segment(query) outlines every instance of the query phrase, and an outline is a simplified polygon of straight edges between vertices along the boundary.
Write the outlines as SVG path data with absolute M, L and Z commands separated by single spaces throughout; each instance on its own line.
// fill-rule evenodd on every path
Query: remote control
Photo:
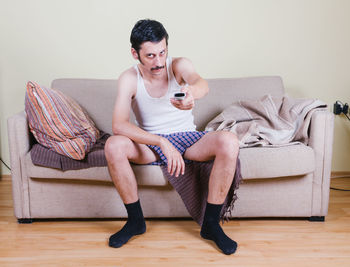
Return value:
M 186 97 L 186 93 L 180 92 L 179 93 L 175 93 L 174 96 L 175 99 L 178 100 L 182 100 Z

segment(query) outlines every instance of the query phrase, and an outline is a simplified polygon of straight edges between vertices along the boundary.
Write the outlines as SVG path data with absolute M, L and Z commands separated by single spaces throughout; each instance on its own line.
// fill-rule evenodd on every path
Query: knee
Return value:
M 130 139 L 124 136 L 115 135 L 108 138 L 106 142 L 104 150 L 106 158 L 108 162 L 113 162 L 119 160 L 123 158 L 127 158 L 127 153 L 129 145 L 131 141 Z
M 218 135 L 216 142 L 216 147 L 217 155 L 221 155 L 227 158 L 234 159 L 236 159 L 238 155 L 239 149 L 239 141 L 237 137 L 234 133 L 226 131 L 221 131 Z

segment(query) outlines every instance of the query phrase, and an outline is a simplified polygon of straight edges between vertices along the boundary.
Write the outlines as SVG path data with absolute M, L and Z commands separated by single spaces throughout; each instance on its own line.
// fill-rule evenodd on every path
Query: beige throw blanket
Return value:
M 235 133 L 238 137 L 240 141 L 240 147 L 263 146 L 281 146 L 293 144 L 299 142 L 308 144 L 308 130 L 312 113 L 319 109 L 326 109 L 327 105 L 316 99 L 297 99 L 286 96 L 282 97 L 274 97 L 267 95 L 257 100 L 238 101 L 234 103 L 227 108 L 219 115 L 209 122 L 205 130 L 210 131 L 227 130 Z

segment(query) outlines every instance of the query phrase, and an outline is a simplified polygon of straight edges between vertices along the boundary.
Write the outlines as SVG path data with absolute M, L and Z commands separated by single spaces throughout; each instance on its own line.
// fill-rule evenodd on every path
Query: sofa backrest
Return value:
M 91 118 L 95 123 L 98 129 L 108 133 L 112 134 L 112 117 L 117 89 L 117 80 L 108 79 L 57 79 L 52 81 L 51 88 L 62 91 L 65 94 L 73 98 L 87 111 Z
M 227 107 L 234 102 L 240 100 L 256 99 L 268 94 L 275 96 L 283 96 L 284 92 L 284 86 L 281 77 L 275 76 L 266 76 L 262 77 L 233 78 L 223 79 L 207 79 L 210 89 L 208 95 L 196 101 L 193 111 L 196 127 L 197 125 L 197 130 L 203 130 L 209 121 L 210 121 L 223 111 Z
M 193 113 L 198 130 L 203 130 L 208 122 L 220 113 L 225 108 L 235 101 L 240 100 L 255 99 L 267 94 L 275 96 L 283 96 L 284 90 L 282 79 L 277 76 L 267 76 L 265 77 L 231 78 L 232 79 L 207 79 L 210 90 L 208 95 L 203 98 L 196 101 Z M 99 129 L 112 134 L 112 117 L 116 95 L 117 87 L 117 80 L 89 79 L 56 79 L 51 83 L 51 88 L 59 90 L 76 100 L 88 113 L 94 121 Z M 131 121 L 134 121 L 134 115 L 131 113 Z

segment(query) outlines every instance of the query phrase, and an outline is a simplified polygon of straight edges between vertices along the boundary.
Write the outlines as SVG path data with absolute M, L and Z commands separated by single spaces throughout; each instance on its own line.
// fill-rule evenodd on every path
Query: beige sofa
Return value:
M 302 144 L 276 148 L 257 147 L 240 149 L 243 182 L 238 191 L 238 199 L 235 205 L 233 217 L 304 217 L 314 220 L 324 220 L 328 210 L 333 131 L 333 116 L 331 112 L 323 110 L 313 114 L 309 131 L 309 146 Z M 21 112 L 8 119 L 8 130 L 12 172 L 14 212 L 19 222 L 30 222 L 34 219 L 47 218 L 121 218 L 127 215 L 122 202 L 110 178 L 107 167 L 96 167 L 82 170 L 64 171 L 33 165 L 29 153 L 33 139 L 29 131 L 25 113 Z M 194 110 L 195 121 L 199 130 L 203 129 L 209 121 L 235 100 L 244 99 L 255 99 L 267 94 L 281 97 L 284 93 L 284 87 L 280 77 L 254 77 L 234 79 L 209 79 L 210 94 L 197 101 Z M 84 107 L 101 130 L 111 134 L 112 114 L 116 93 L 116 80 L 78 79 L 57 79 L 52 82 L 52 88 L 58 89 L 74 98 Z M 181 199 L 164 177 L 159 166 L 135 166 L 133 167 L 139 186 L 139 193 L 145 217 L 188 217 L 189 215 Z

